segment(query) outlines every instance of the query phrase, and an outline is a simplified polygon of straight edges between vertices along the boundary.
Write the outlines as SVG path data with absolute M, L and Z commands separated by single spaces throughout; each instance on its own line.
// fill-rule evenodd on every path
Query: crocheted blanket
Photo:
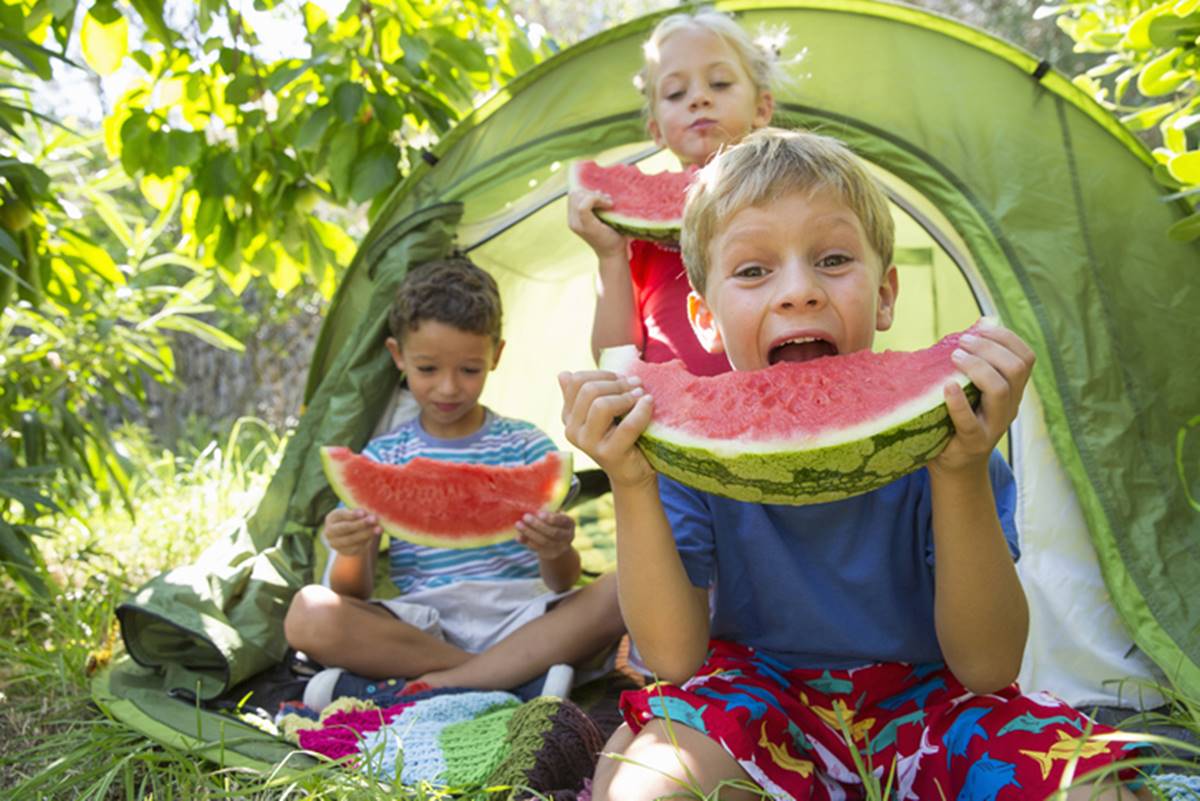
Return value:
M 380 781 L 409 787 L 428 786 L 460 789 L 503 786 L 546 793 L 579 790 L 592 772 L 604 739 L 597 725 L 573 703 L 552 697 L 540 697 L 524 703 L 510 693 L 457 690 L 438 690 L 401 697 L 398 703 L 381 708 L 371 701 L 342 697 L 325 708 L 315 720 L 300 714 L 287 714 L 278 721 L 284 736 L 304 749 L 342 762 Z

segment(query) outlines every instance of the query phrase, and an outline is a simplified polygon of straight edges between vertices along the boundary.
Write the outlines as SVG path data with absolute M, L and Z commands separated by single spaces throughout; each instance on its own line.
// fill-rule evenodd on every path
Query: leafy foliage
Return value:
M 90 7 L 79 34 L 84 61 L 99 74 L 111 74 L 122 66 L 135 74 L 104 123 L 106 153 L 131 177 L 138 179 L 146 199 L 159 209 L 173 192 L 181 193 L 179 250 L 217 273 L 236 293 L 260 278 L 280 294 L 310 280 L 328 296 L 355 249 L 344 227 L 314 213 L 319 203 L 377 208 L 415 157 L 475 105 L 481 95 L 534 64 L 535 54 L 503 4 L 480 1 L 351 0 L 335 19 L 310 1 L 294 6 L 262 0 L 255 6 L 270 13 L 248 16 L 239 4 L 206 0 L 176 9 L 191 16 L 169 27 L 161 3 L 143 0 L 127 8 L 108 1 Z M 25 1 L 34 13 L 44 6 L 51 20 L 50 37 L 65 51 L 74 4 Z M 281 56 L 279 42 L 267 48 L 254 20 L 270 26 L 273 37 L 295 37 L 296 43 Z
M 377 209 L 412 160 L 498 84 L 533 65 L 538 55 L 502 3 L 473 0 L 351 0 L 335 18 L 314 3 L 288 4 L 259 0 L 251 12 L 243 4 L 208 0 L 165 7 L 162 0 L 0 0 L 0 343 L 0 561 L 25 588 L 45 589 L 34 541 L 40 516 L 75 501 L 86 488 L 103 505 L 128 497 L 131 467 L 109 432 L 126 410 L 146 404 L 148 384 L 170 384 L 176 375 L 172 335 L 186 333 L 216 347 L 239 350 L 229 299 L 246 293 L 285 305 L 296 290 L 330 296 L 356 248 L 350 230 L 361 209 Z M 31 102 L 39 86 L 52 79 L 55 66 L 109 76 L 118 93 L 98 132 L 78 134 L 50 119 Z
M 156 252 L 156 244 L 166 229 L 170 214 L 163 212 L 147 226 L 145 205 L 122 175 L 102 172 L 98 142 L 61 131 L 46 141 L 30 135 L 31 149 L 17 144 L 18 157 L 43 174 L 57 195 L 52 202 L 31 213 L 31 223 L 20 234 L 24 244 L 17 297 L 0 316 L 0 457 L 0 557 L 17 580 L 29 589 L 45 590 L 34 542 L 39 517 L 78 500 L 85 487 L 103 504 L 128 499 L 130 464 L 113 442 L 109 428 L 123 408 L 145 402 L 147 382 L 171 382 L 175 369 L 168 334 L 181 330 L 223 347 L 241 347 L 235 339 L 198 318 L 212 307 L 205 302 L 215 283 L 211 275 L 177 254 Z M 90 206 L 93 213 L 84 216 L 79 207 Z
M 1116 114 L 1127 127 L 1152 141 L 1156 178 L 1173 191 L 1170 199 L 1187 198 L 1194 212 L 1171 227 L 1169 236 L 1186 242 L 1200 237 L 1200 210 L 1196 210 L 1200 187 L 1200 62 L 1200 0 L 1164 0 L 1156 3 L 1143 0 L 1106 0 L 1102 2 L 1074 2 L 1039 8 L 1039 16 L 1056 16 L 1059 25 L 1076 43 L 1076 51 L 1105 55 L 1103 62 L 1075 77 L 1075 83 Z

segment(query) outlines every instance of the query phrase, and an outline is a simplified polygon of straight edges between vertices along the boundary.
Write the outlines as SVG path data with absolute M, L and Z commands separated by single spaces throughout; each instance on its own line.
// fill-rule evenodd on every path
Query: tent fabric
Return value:
M 1027 521 L 1048 549 L 1059 539 L 1055 526 L 1087 527 L 1079 587 L 1092 569 L 1104 582 L 1077 606 L 1115 608 L 1105 639 L 1111 652 L 1128 636 L 1179 688 L 1200 696 L 1200 550 L 1193 547 L 1200 525 L 1175 462 L 1175 436 L 1196 414 L 1200 377 L 1188 355 L 1198 246 L 1171 241 L 1164 232 L 1188 211 L 1183 203 L 1167 203 L 1151 172 L 1152 157 L 1136 139 L 1067 80 L 1025 52 L 957 22 L 904 6 L 861 0 L 715 2 L 749 28 L 786 26 L 791 34 L 781 56 L 788 76 L 777 88 L 777 125 L 806 127 L 843 138 L 879 172 L 915 239 L 900 244 L 909 259 L 929 248 L 934 263 L 961 273 L 972 298 L 947 303 L 941 273 L 913 264 L 902 280 L 901 311 L 948 328 L 979 310 L 996 314 L 1039 353 L 1025 414 L 1037 414 L 1048 463 L 1064 488 L 1056 501 L 1077 510 L 1072 522 L 1048 522 L 1052 508 Z M 460 247 L 496 276 L 505 306 L 508 347 L 483 399 L 502 412 L 533 420 L 563 444 L 554 376 L 560 369 L 587 367 L 594 259 L 565 226 L 566 165 L 578 158 L 670 165 L 645 134 L 638 95 L 629 83 L 640 62 L 640 44 L 662 14 L 633 21 L 566 50 L 500 91 L 450 132 L 396 189 L 372 227 L 334 297 L 312 361 L 301 422 L 257 512 L 243 531 L 199 569 L 160 576 L 121 609 L 128 652 L 164 677 L 164 687 L 185 686 L 206 697 L 269 665 L 283 654 L 281 620 L 290 592 L 312 579 L 313 533 L 332 502 L 315 450 L 328 442 L 361 447 L 392 392 L 396 376 L 380 345 L 390 293 L 408 265 Z M 1096 620 L 1047 603 L 1043 630 L 1092 625 Z M 1060 658 L 1060 674 L 1091 656 L 1083 642 Z M 1018 419 L 1013 454 L 1021 476 L 1025 430 Z M 913 301 L 912 287 L 924 281 L 924 297 Z

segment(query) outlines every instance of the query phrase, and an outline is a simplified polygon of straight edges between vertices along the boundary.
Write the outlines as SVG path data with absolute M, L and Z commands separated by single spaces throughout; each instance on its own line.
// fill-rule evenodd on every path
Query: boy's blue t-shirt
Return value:
M 923 468 L 873 492 L 840 501 L 804 506 L 744 503 L 690 488 L 664 477 L 659 477 L 660 495 L 686 571 L 695 587 L 713 587 L 711 637 L 746 644 L 795 668 L 848 668 L 876 662 L 923 663 L 942 659 L 934 627 L 934 562 L 929 475 Z M 1019 554 L 1015 521 L 1016 489 L 1011 470 L 998 453 L 992 452 L 989 471 L 1000 522 L 1015 561 Z
M 363 455 L 386 464 L 405 464 L 417 457 L 495 466 L 519 466 L 534 463 L 556 448 L 552 440 L 531 423 L 498 415 L 485 408 L 485 421 L 479 430 L 463 438 L 443 439 L 429 435 L 416 417 L 386 434 L 371 440 L 363 450 Z M 389 543 L 390 577 L 403 594 L 455 584 L 464 581 L 538 579 L 539 563 L 535 552 L 513 540 L 467 549 L 447 549 L 419 545 L 394 538 Z

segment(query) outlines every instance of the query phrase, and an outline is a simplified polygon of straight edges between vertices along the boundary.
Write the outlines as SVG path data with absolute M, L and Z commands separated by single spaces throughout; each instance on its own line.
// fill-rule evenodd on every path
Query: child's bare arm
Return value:
M 597 360 L 601 349 L 634 343 L 641 351 L 643 345 L 643 330 L 637 311 L 630 271 L 627 239 L 599 220 L 593 209 L 610 207 L 611 199 L 599 193 L 578 188 L 570 194 L 568 200 L 568 225 L 580 237 L 595 251 L 598 261 L 597 297 L 591 339 L 593 357 Z
M 966 687 L 976 693 L 990 693 L 1012 683 L 1019 671 L 1028 630 L 1028 605 L 997 516 L 988 466 L 991 453 L 1015 417 L 1035 359 L 1032 350 L 1014 333 L 995 324 L 981 329 L 978 336 L 965 337 L 954 357 L 958 366 L 982 392 L 979 408 L 973 411 L 960 387 L 947 388 L 946 399 L 956 433 L 944 451 L 930 465 L 935 556 L 935 621 L 939 642 L 949 667 Z
M 331 511 L 325 519 L 324 534 L 331 551 L 330 559 L 334 560 L 330 573 L 330 588 L 340 594 L 365 599 L 369 598 L 373 591 L 375 560 L 382 531 L 375 517 L 362 510 L 338 508 Z
M 647 665 L 662 679 L 682 683 L 703 663 L 709 636 L 707 591 L 692 584 L 684 568 L 658 494 L 656 474 L 634 443 L 650 421 L 653 401 L 634 379 L 624 379 L 604 370 L 561 374 L 559 378 L 565 400 L 563 416 L 567 439 L 592 457 L 606 472 L 612 485 L 617 531 L 617 567 L 620 605 L 625 622 Z
M 543 513 L 529 514 L 517 523 L 518 534 L 517 541 L 533 550 L 538 555 L 540 575 L 547 588 L 555 593 L 567 590 L 578 580 L 581 573 L 581 562 L 579 554 L 572 545 L 575 533 L 575 521 L 564 513 Z

